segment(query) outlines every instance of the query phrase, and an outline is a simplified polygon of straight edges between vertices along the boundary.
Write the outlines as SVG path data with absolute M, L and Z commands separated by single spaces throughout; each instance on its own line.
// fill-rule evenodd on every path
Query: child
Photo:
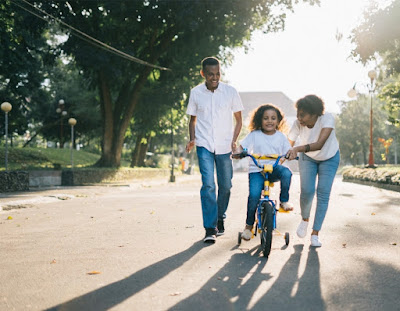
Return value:
M 241 149 L 246 148 L 249 153 L 265 154 L 277 154 L 279 155 L 286 154 L 291 147 L 287 138 L 280 130 L 284 129 L 286 125 L 283 114 L 279 108 L 271 104 L 264 104 L 257 108 L 252 116 L 249 128 L 251 132 L 242 140 L 240 145 Z M 264 178 L 259 167 L 256 166 L 250 158 L 249 161 L 249 192 L 246 223 L 245 229 L 242 234 L 243 240 L 250 240 L 252 236 L 251 230 L 255 221 L 255 214 L 257 207 L 264 185 Z M 280 180 L 281 184 L 280 201 L 280 207 L 287 211 L 293 210 L 293 205 L 289 202 L 289 190 L 291 182 L 291 178 L 292 174 L 289 168 L 278 164 L 277 166 L 269 176 L 269 180 L 272 182 Z M 268 160 L 260 160 L 259 162 L 261 165 L 274 163 L 274 161 Z

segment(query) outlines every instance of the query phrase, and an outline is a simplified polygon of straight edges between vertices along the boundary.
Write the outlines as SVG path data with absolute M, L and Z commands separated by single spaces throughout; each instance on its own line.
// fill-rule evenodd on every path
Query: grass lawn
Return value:
M 70 149 L 40 148 L 20 148 L 8 147 L 8 170 L 21 170 L 44 169 L 53 169 L 58 166 L 62 168 L 71 168 L 71 153 Z M 73 158 L 74 168 L 93 166 L 100 157 L 100 155 L 91 153 L 81 150 L 73 150 Z M 0 170 L 5 170 L 5 148 L 0 146 Z

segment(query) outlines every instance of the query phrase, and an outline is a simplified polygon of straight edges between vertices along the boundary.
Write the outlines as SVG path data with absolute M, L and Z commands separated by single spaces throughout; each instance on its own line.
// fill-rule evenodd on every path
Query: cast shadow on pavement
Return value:
M 61 304 L 54 306 L 46 310 L 97 310 L 95 311 L 107 310 L 117 305 L 156 282 L 173 271 L 181 266 L 202 249 L 205 247 L 203 241 L 198 241 L 185 251 L 169 257 L 140 270 L 128 277 L 119 281 L 107 285 L 88 293 Z
M 304 274 L 299 279 L 299 264 L 303 249 L 303 245 L 294 245 L 295 251 L 284 265 L 278 277 L 267 292 L 256 301 L 252 301 L 253 294 L 262 287 L 264 282 L 269 282 L 272 277 L 269 273 L 262 272 L 267 262 L 266 258 L 258 256 L 258 253 L 251 255 L 252 250 L 242 254 L 234 254 L 226 265 L 219 271 L 196 293 L 172 307 L 168 310 L 214 310 L 216 307 L 221 310 L 326 310 L 325 305 L 322 299 L 320 287 L 320 266 L 317 250 L 310 248 Z M 298 285 L 297 292 L 293 294 L 294 288 Z

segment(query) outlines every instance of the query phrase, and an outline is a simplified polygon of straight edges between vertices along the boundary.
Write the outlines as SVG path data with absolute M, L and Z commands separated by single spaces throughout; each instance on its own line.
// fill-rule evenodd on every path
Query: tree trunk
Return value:
M 101 111 L 103 127 L 102 153 L 101 157 L 96 164 L 96 166 L 107 167 L 114 167 L 119 166 L 112 151 L 113 141 L 114 126 L 113 117 L 112 102 L 110 89 L 103 71 L 100 69 L 99 76 L 99 87 L 100 93 Z
M 147 153 L 150 137 L 150 135 L 146 135 L 146 143 L 141 143 L 140 145 L 138 161 L 138 166 L 142 167 L 145 166 L 146 153 Z
M 141 140 L 142 142 L 143 135 L 139 134 L 136 140 L 135 147 L 135 148 L 132 153 L 132 156 L 131 163 L 130 167 L 133 167 L 138 166 L 139 150 L 141 145 Z
M 139 98 L 140 93 L 144 86 L 150 73 L 153 69 L 149 66 L 145 66 L 139 75 L 129 95 L 126 95 L 126 85 L 122 86 L 120 94 L 124 94 L 117 99 L 114 112 L 112 106 L 110 89 L 103 71 L 100 71 L 99 78 L 101 101 L 101 106 L 104 132 L 103 133 L 103 143 L 102 156 L 95 165 L 105 167 L 119 167 L 120 163 L 123 145 L 126 131 L 129 125 Z M 175 28 L 171 27 L 160 39 L 160 44 L 154 49 L 150 46 L 150 56 L 148 60 L 149 63 L 156 63 L 158 59 L 168 47 L 175 35 Z

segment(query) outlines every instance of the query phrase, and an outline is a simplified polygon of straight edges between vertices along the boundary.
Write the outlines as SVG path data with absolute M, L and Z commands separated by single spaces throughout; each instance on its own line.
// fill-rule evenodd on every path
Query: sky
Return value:
M 352 45 L 349 38 L 352 30 L 362 21 L 363 11 L 369 4 L 370 0 L 322 0 L 320 5 L 297 4 L 294 8 L 294 13 L 288 13 L 284 31 L 265 34 L 259 31 L 253 34 L 250 44 L 250 51 L 246 54 L 241 48 L 234 51 L 235 58 L 233 63 L 228 67 L 223 67 L 223 80 L 235 87 L 239 92 L 258 91 L 281 91 L 294 101 L 308 94 L 316 94 L 324 100 L 327 112 L 340 113 L 339 101 L 348 100 L 347 92 L 357 83 L 362 91 L 362 85 L 369 83 L 368 71 L 376 68 L 376 62 L 364 66 L 351 58 Z M 383 6 L 389 4 L 391 0 L 379 0 L 379 4 Z M 343 38 L 338 42 L 336 38 L 337 30 L 343 34 Z

